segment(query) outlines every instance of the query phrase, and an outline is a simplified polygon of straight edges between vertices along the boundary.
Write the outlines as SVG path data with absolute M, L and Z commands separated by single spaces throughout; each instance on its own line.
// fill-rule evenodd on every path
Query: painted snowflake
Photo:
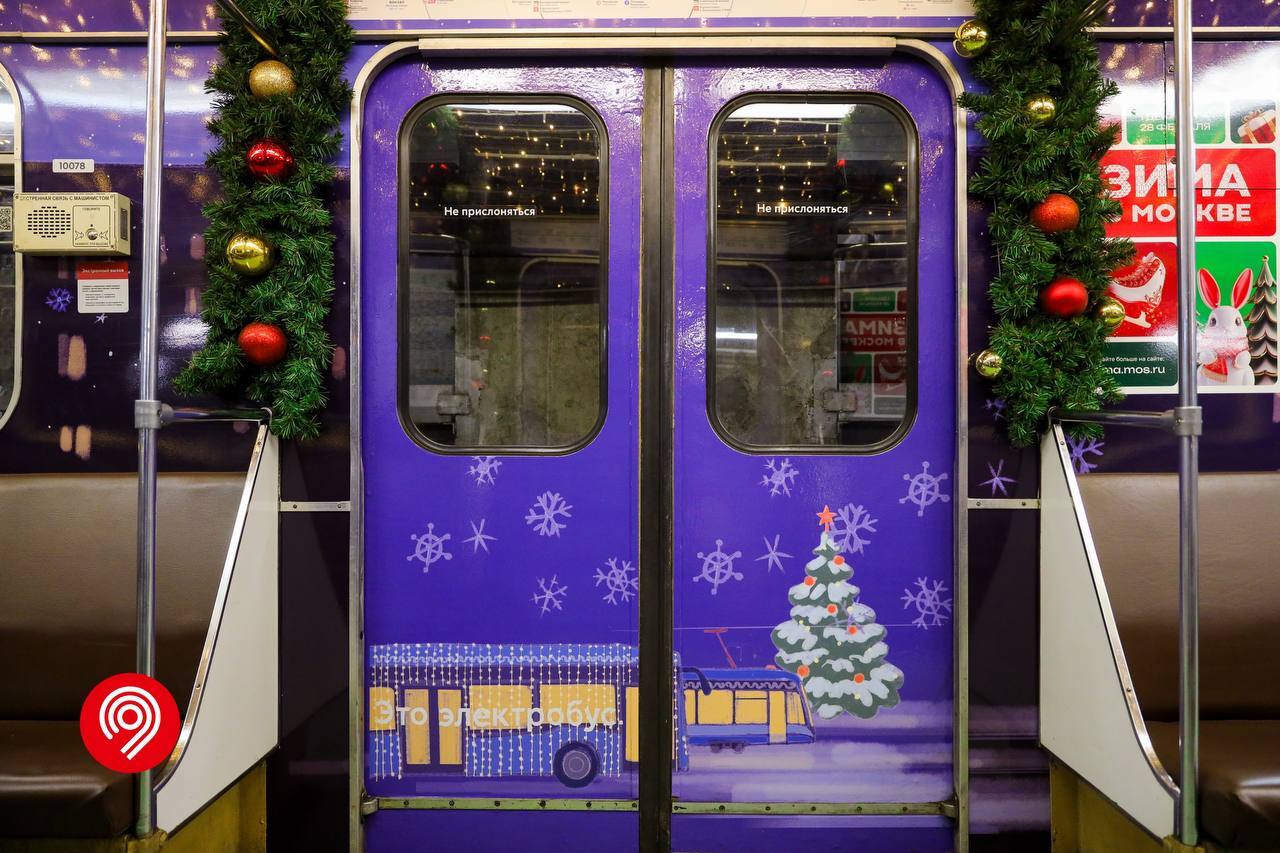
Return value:
M 473 554 L 481 549 L 489 553 L 488 541 L 497 541 L 497 537 L 484 532 L 485 526 L 487 519 L 481 519 L 478 526 L 474 521 L 470 522 L 473 531 L 473 535 L 464 540 L 464 544 L 473 544 Z
M 697 556 L 702 562 L 700 573 L 693 578 L 694 581 L 705 580 L 710 584 L 712 595 L 716 594 L 720 585 L 730 580 L 742 580 L 743 574 L 734 570 L 734 561 L 742 556 L 741 551 L 736 551 L 730 554 L 723 551 L 723 541 L 718 538 L 715 542 L 717 548 L 709 553 L 698 552 Z
M 780 538 L 780 534 L 774 536 L 771 543 L 768 537 L 764 537 L 764 541 L 766 548 L 766 553 L 756 558 L 756 561 L 767 560 L 767 571 L 772 572 L 775 566 L 781 571 L 785 571 L 781 558 L 791 558 L 792 554 L 781 552 L 779 542 Z
M 1092 456 L 1102 458 L 1105 442 L 1095 438 L 1078 438 L 1068 435 L 1067 441 L 1072 464 L 1078 474 L 1086 474 L 1098 467 L 1097 461 L 1091 462 L 1085 457 Z
M 71 293 L 68 289 L 60 287 L 56 287 L 49 290 L 46 297 L 45 304 L 50 308 L 56 312 L 62 313 L 67 311 L 71 303 L 73 298 Z
M 606 561 L 607 568 L 597 568 L 595 578 L 597 587 L 604 583 L 607 591 L 602 599 L 611 604 L 619 604 L 619 595 L 622 603 L 628 601 L 638 592 L 638 577 L 635 569 L 629 561 L 609 557 Z
M 1007 486 L 1016 484 L 1016 479 L 1002 474 L 1005 463 L 1005 459 L 999 459 L 997 465 L 993 466 L 990 462 L 986 463 L 991 477 L 988 481 L 984 481 L 979 485 L 990 486 L 992 496 L 996 496 L 997 490 L 1001 494 L 1007 496 Z
M 475 464 L 471 465 L 468 469 L 468 475 L 475 477 L 475 485 L 495 484 L 497 469 L 503 464 L 501 459 L 491 456 L 475 456 L 471 458 Z
M 990 398 L 984 402 L 984 408 L 991 416 L 993 421 L 1005 420 L 1005 414 L 1006 404 L 1004 400 L 999 398 Z
M 942 598 L 947 589 L 942 581 L 931 581 L 922 577 L 917 579 L 915 588 L 906 589 L 903 596 L 904 608 L 916 607 L 917 616 L 911 624 L 924 629 L 943 625 L 950 616 L 952 609 L 952 598 Z
M 452 536 L 446 532 L 443 536 L 434 534 L 434 523 L 429 523 L 425 534 L 411 534 L 410 538 L 414 543 L 414 552 L 405 558 L 409 561 L 417 560 L 422 563 L 424 573 L 428 572 L 431 566 L 441 560 L 452 560 L 452 555 L 445 550 L 445 544 Z
M 786 457 L 777 463 L 775 459 L 769 459 L 766 463 L 766 472 L 759 484 L 768 488 L 771 497 L 781 493 L 789 497 L 791 493 L 790 488 L 799 472 L 790 462 Z
M 869 540 L 864 534 L 875 533 L 877 520 L 863 506 L 850 503 L 837 511 L 830 532 L 832 541 L 842 553 L 862 553 Z
M 567 504 L 560 494 L 547 491 L 538 497 L 534 506 L 530 508 L 525 518 L 527 524 L 534 525 L 535 529 L 540 535 L 558 537 L 561 530 L 568 526 L 557 519 L 571 517 L 572 506 Z
M 565 585 L 559 583 L 556 574 L 548 581 L 544 578 L 538 578 L 538 590 L 532 598 L 533 603 L 539 607 L 540 615 L 544 615 L 552 609 L 562 610 L 562 604 L 568 589 Z
M 925 508 L 938 501 L 949 502 L 950 496 L 942 491 L 942 481 L 948 480 L 948 474 L 944 473 L 936 476 L 929 473 L 929 464 L 926 460 L 922 465 L 922 471 L 914 475 L 910 474 L 904 474 L 903 479 L 908 482 L 908 491 L 907 495 L 899 499 L 899 503 L 913 502 L 918 508 L 917 517 L 923 516 Z

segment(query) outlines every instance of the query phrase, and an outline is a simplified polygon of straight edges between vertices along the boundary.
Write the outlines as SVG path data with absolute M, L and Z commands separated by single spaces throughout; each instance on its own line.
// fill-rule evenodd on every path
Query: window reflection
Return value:
M 883 105 L 826 100 L 819 102 L 756 102 L 737 108 L 722 122 L 716 140 L 716 216 L 713 294 L 714 334 L 713 415 L 728 436 L 750 446 L 875 445 L 890 439 L 909 416 L 914 381 L 913 332 L 913 143 L 902 120 Z
M 461 447 L 566 447 L 586 439 L 595 428 L 602 414 L 600 132 L 583 112 L 563 103 L 445 103 L 421 113 L 410 128 L 403 182 L 406 222 L 404 389 L 406 416 L 420 434 L 435 443 Z

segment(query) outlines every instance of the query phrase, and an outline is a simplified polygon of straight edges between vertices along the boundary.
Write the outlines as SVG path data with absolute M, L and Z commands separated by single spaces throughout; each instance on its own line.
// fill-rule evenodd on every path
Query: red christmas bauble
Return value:
M 816 583 L 816 579 L 811 576 L 807 576 L 803 582 L 805 586 L 812 586 Z
M 858 626 L 853 624 L 848 626 L 848 633 L 855 636 L 858 632 Z
M 833 559 L 834 564 L 839 565 L 843 565 L 845 561 L 842 555 L 836 555 Z
M 287 347 L 287 340 L 282 330 L 273 325 L 254 321 L 244 327 L 238 337 L 238 343 L 246 358 L 252 363 L 259 366 L 268 366 L 276 363 L 284 357 Z
M 1088 305 L 1088 293 L 1084 285 L 1079 280 L 1068 277 L 1058 277 L 1042 290 L 1040 296 L 1040 306 L 1045 313 L 1055 317 L 1066 318 L 1077 316 L 1085 311 Z
M 808 677 L 809 672 L 809 668 L 804 665 L 800 665 L 797 670 L 797 674 L 802 678 Z
M 279 181 L 288 178 L 295 170 L 294 158 L 284 145 L 274 139 L 263 139 L 250 146 L 245 156 L 246 163 L 251 173 L 258 179 L 268 181 Z
M 827 609 L 828 613 L 832 614 L 836 614 L 838 607 L 834 604 L 828 604 Z
M 1033 225 L 1046 234 L 1054 234 L 1074 229 L 1079 223 L 1079 207 L 1073 198 L 1061 193 L 1052 193 L 1032 208 L 1029 218 Z
M 861 673 L 857 673 L 854 677 L 855 683 L 860 683 L 865 680 L 865 676 Z

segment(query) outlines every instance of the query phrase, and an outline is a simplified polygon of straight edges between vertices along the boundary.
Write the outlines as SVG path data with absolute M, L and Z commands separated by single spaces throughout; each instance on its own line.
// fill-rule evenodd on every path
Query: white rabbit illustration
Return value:
M 1199 385 L 1253 385 L 1255 380 L 1250 364 L 1247 331 L 1240 309 L 1245 303 L 1252 281 L 1252 269 L 1246 269 L 1239 274 L 1232 288 L 1231 304 L 1222 306 L 1219 285 L 1206 269 L 1200 269 L 1198 279 L 1200 296 L 1211 309 L 1208 320 L 1200 330 L 1197 354 Z

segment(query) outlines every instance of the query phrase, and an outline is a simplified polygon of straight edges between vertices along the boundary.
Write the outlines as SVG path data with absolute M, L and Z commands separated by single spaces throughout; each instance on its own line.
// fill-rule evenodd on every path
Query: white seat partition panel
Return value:
M 279 470 L 277 441 L 264 426 L 259 429 L 202 654 L 178 744 L 164 769 L 157 771 L 157 826 L 168 833 L 180 826 L 275 748 L 278 738 L 278 538 Z
M 1040 741 L 1045 748 L 1157 838 L 1173 835 L 1176 786 L 1155 756 L 1136 698 L 1062 429 L 1056 425 L 1041 442 L 1040 590 Z

